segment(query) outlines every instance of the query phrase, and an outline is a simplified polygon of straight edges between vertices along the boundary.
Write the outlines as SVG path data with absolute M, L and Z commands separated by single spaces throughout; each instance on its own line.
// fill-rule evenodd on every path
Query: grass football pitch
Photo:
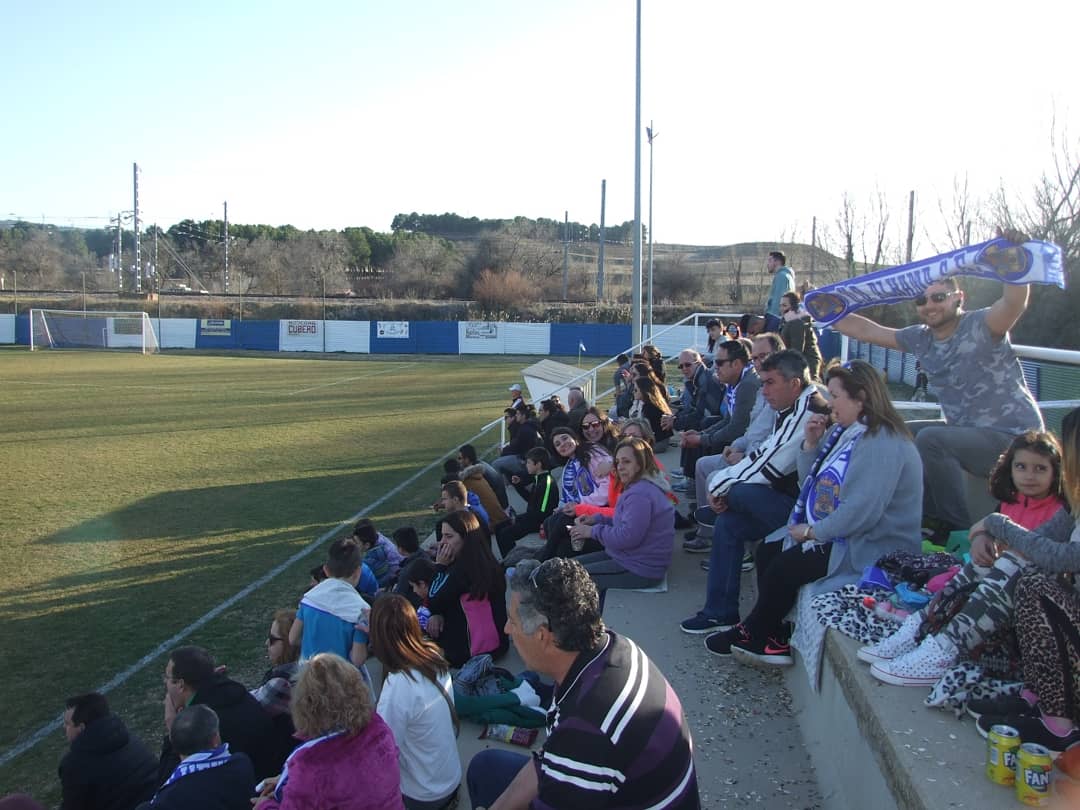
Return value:
M 501 414 L 511 384 L 529 358 L 379 356 L 345 359 L 50 352 L 33 353 L 14 348 L 0 350 L 0 407 L 4 417 L 0 453 L 0 546 L 6 583 L 0 593 L 0 686 L 4 722 L 0 724 L 0 794 L 23 789 L 45 803 L 58 803 L 56 764 L 66 745 L 59 729 L 22 754 L 4 761 L 5 755 L 62 712 L 64 697 L 98 688 L 137 663 L 171 637 L 394 488 Z M 183 642 L 203 644 L 239 679 L 254 686 L 265 667 L 264 637 L 274 608 L 295 606 L 308 581 L 306 570 L 321 560 L 325 543 L 207 623 Z M 109 693 L 111 705 L 153 749 L 160 743 L 163 656 L 155 656 Z M 429 505 L 437 495 L 441 466 L 377 506 L 369 515 L 384 532 L 408 523 L 426 533 L 434 521 Z M 498 440 L 497 431 L 476 444 L 482 451 Z

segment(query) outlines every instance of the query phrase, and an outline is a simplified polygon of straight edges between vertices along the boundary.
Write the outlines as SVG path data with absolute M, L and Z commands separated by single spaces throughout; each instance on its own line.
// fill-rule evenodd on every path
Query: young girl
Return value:
M 953 667 L 961 656 L 977 647 L 998 631 L 1014 624 L 1014 593 L 1019 575 L 1029 563 L 1025 557 L 1008 551 L 995 558 L 983 553 L 980 547 L 973 546 L 971 559 L 925 608 L 910 615 L 895 633 L 878 643 L 859 650 L 858 657 L 872 664 L 871 675 L 884 682 L 904 686 L 932 686 Z M 1030 531 L 1049 520 L 1065 506 L 1061 471 L 1062 459 L 1061 446 L 1051 433 L 1031 431 L 1016 437 L 991 474 L 990 487 L 992 495 L 1001 499 L 999 512 Z M 962 598 L 965 590 L 971 590 L 961 609 L 949 619 L 946 608 Z M 931 632 L 920 641 L 920 633 Z

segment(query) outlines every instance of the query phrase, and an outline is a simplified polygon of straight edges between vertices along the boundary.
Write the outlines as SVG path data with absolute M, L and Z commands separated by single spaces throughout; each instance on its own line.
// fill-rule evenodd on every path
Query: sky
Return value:
M 633 0 L 434 1 L 312 0 L 307 3 L 192 0 L 183 4 L 0 0 L 0 220 L 14 218 L 96 228 L 132 206 L 132 163 L 139 164 L 140 218 L 165 228 L 180 220 L 220 218 L 225 200 L 230 221 L 322 229 L 361 225 L 387 232 L 395 213 L 451 213 L 482 218 L 541 217 L 599 223 L 601 181 L 607 179 L 607 223 L 634 219 L 635 7 Z M 1053 164 L 1052 135 L 1080 145 L 1079 69 L 1067 43 L 1080 26 L 1080 4 L 1037 0 L 1015 5 L 957 0 L 892 4 L 857 2 L 726 3 L 715 0 L 641 0 L 641 213 L 648 223 L 649 152 L 643 128 L 654 123 L 654 234 L 658 243 L 711 244 L 788 239 L 808 242 L 812 217 L 833 230 L 845 191 L 862 210 L 879 191 L 889 204 L 895 240 L 906 225 L 907 194 L 916 190 L 918 245 L 934 241 L 959 180 L 981 198 L 1003 185 L 1020 200 Z

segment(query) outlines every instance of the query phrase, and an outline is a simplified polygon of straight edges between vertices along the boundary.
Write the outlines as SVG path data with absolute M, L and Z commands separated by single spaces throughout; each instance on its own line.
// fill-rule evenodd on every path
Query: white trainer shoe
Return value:
M 918 645 L 916 637 L 923 620 L 922 612 L 916 611 L 908 616 L 895 632 L 874 645 L 864 646 L 858 650 L 857 657 L 862 661 L 873 664 L 878 662 L 892 660 L 914 650 Z

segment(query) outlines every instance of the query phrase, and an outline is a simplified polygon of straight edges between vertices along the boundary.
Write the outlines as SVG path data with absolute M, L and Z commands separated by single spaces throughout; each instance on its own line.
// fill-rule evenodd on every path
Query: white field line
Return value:
M 441 464 L 444 460 L 457 452 L 457 447 L 462 444 L 475 442 L 488 432 L 486 428 L 420 470 L 404 481 L 352 516 L 344 520 L 264 575 L 221 603 L 162 643 L 94 691 L 105 694 L 120 686 L 143 669 L 150 663 L 176 646 L 181 641 L 207 624 L 226 610 L 269 582 L 315 549 L 343 528 L 358 520 Z M 60 728 L 63 722 L 63 714 L 61 714 L 0 755 L 0 767 L 36 746 L 40 742 Z
M 184 392 L 227 392 L 290 396 L 336 385 L 389 373 L 418 364 L 414 362 L 408 362 L 381 369 L 368 374 L 359 375 L 292 391 L 235 388 L 227 385 L 195 387 L 189 386 L 182 386 Z M 166 386 L 134 385 L 110 385 L 53 381 L 19 380 L 5 380 L 4 383 L 63 388 L 78 388 L 123 390 L 174 391 L 182 387 L 176 385 Z
M 391 368 L 382 369 L 369 374 L 364 374 L 341 379 L 336 381 L 321 384 L 292 391 L 287 394 L 289 396 L 316 390 L 362 379 L 365 379 L 387 373 L 398 371 L 409 366 L 418 365 L 414 361 L 397 365 Z

